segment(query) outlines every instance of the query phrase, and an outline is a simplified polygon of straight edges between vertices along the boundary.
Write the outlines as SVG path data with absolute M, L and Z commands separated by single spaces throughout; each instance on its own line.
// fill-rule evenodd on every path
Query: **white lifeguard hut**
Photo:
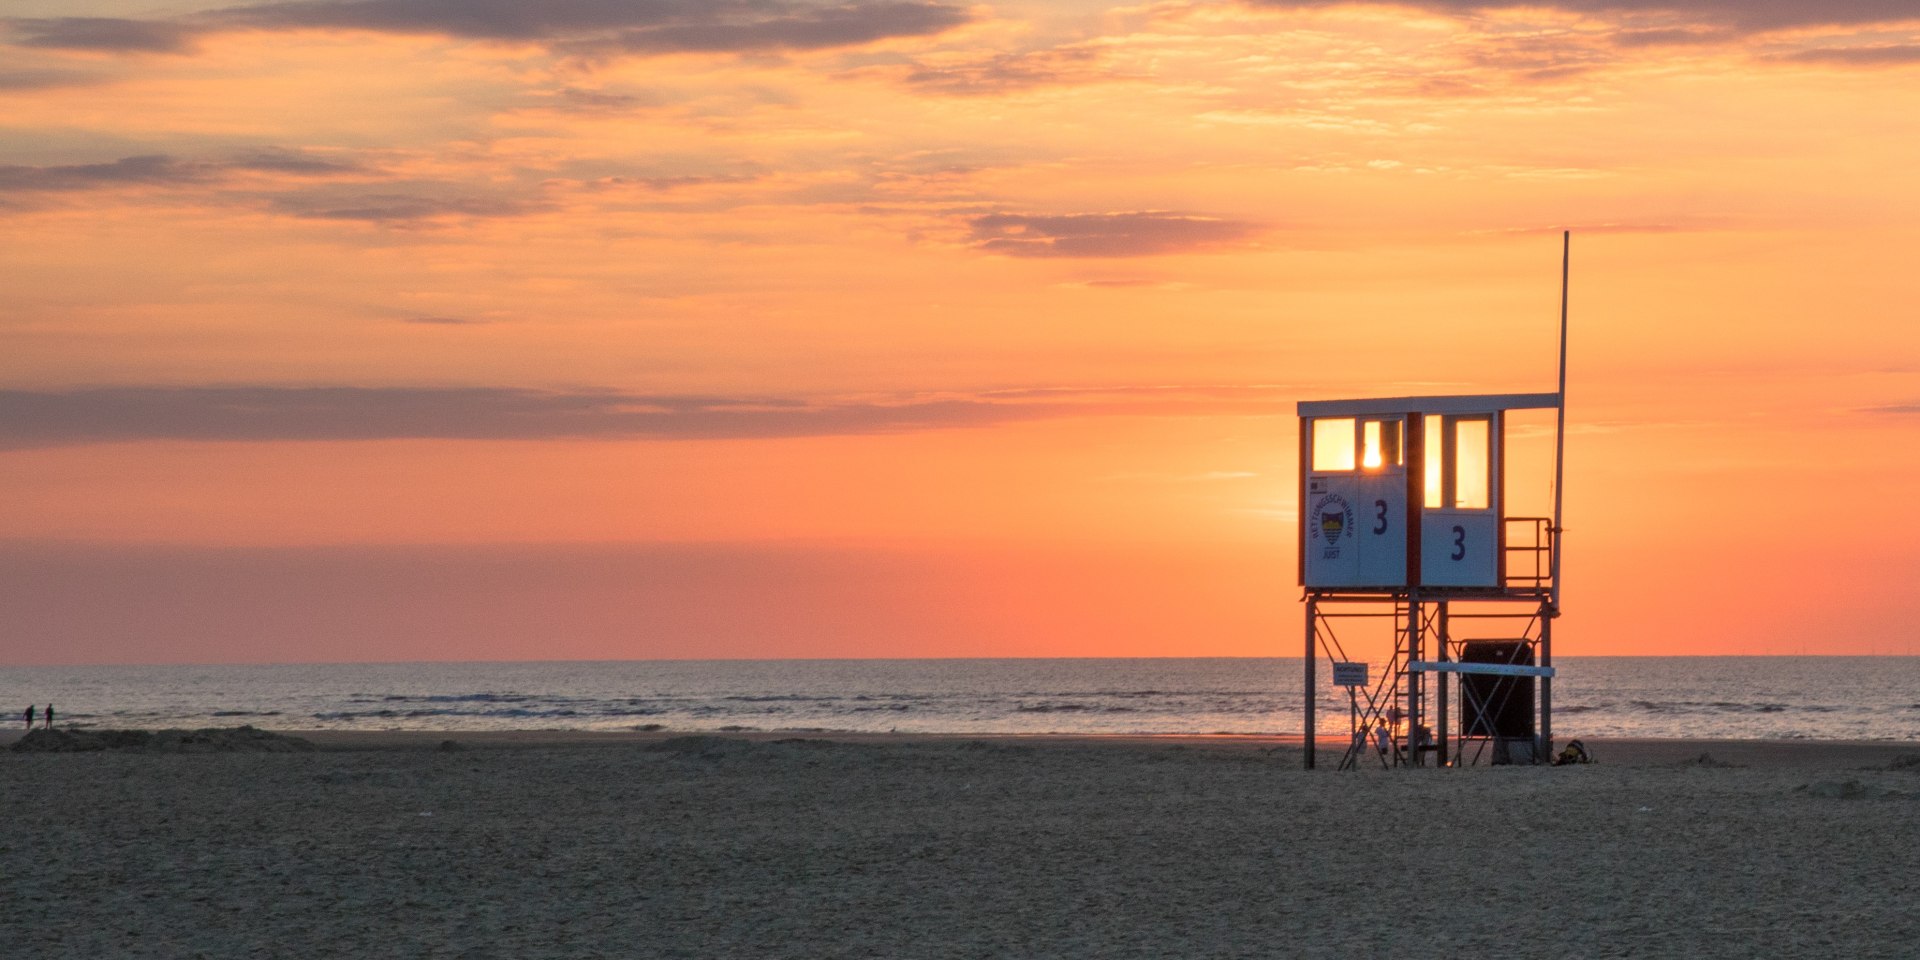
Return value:
M 1335 670 L 1335 681 L 1350 689 L 1353 727 L 1340 767 L 1349 768 L 1373 752 L 1387 765 L 1459 764 L 1477 762 L 1538 762 L 1551 756 L 1551 623 L 1558 616 L 1566 347 L 1566 268 L 1571 236 L 1564 236 L 1559 388 L 1556 392 L 1301 401 L 1299 492 L 1300 542 L 1299 581 L 1305 592 L 1305 765 L 1315 767 L 1318 657 L 1353 666 L 1335 626 L 1345 621 L 1392 621 L 1394 652 L 1371 685 L 1364 670 Z M 1506 424 L 1510 411 L 1555 410 L 1552 516 L 1515 516 L 1507 511 Z

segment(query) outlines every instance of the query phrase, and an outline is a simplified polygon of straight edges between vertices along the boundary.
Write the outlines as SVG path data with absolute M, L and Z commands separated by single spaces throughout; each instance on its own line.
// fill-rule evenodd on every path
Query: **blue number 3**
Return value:
M 1466 554 L 1465 538 L 1466 532 L 1461 524 L 1453 526 L 1455 552 L 1450 555 L 1450 559 L 1456 561 L 1462 560 Z

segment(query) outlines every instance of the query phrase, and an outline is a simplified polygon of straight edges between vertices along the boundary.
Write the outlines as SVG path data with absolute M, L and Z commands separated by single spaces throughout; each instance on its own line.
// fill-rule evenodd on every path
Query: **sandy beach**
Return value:
M 1910 957 L 1920 954 L 1920 772 L 1911 743 L 1596 741 L 1590 767 L 1302 771 L 1299 743 L 1259 738 L 780 736 L 687 737 L 661 734 L 320 734 L 310 754 L 0 754 L 0 869 L 8 893 L 0 933 L 8 957 L 1441 957 Z

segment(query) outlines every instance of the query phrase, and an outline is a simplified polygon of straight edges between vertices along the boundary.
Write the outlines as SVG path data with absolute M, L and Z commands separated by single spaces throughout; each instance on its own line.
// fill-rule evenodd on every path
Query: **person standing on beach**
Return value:
M 54 706 L 50 702 L 46 707 L 44 713 L 46 729 L 52 730 L 54 723 Z
M 36 710 L 35 705 L 30 704 L 26 709 L 24 714 L 26 723 L 26 727 L 28 731 L 32 730 L 34 725 L 36 714 Z

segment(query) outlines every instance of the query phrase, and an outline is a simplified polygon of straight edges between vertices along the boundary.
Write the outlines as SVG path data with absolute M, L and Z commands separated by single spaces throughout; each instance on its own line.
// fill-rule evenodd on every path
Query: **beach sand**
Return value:
M 1920 957 L 1920 766 L 1905 766 L 1916 745 L 1596 740 L 1594 766 L 1384 770 L 1301 770 L 1299 743 L 1251 738 L 928 737 L 604 734 L 320 734 L 313 754 L 0 754 L 1 955 L 20 958 L 213 957 Z

